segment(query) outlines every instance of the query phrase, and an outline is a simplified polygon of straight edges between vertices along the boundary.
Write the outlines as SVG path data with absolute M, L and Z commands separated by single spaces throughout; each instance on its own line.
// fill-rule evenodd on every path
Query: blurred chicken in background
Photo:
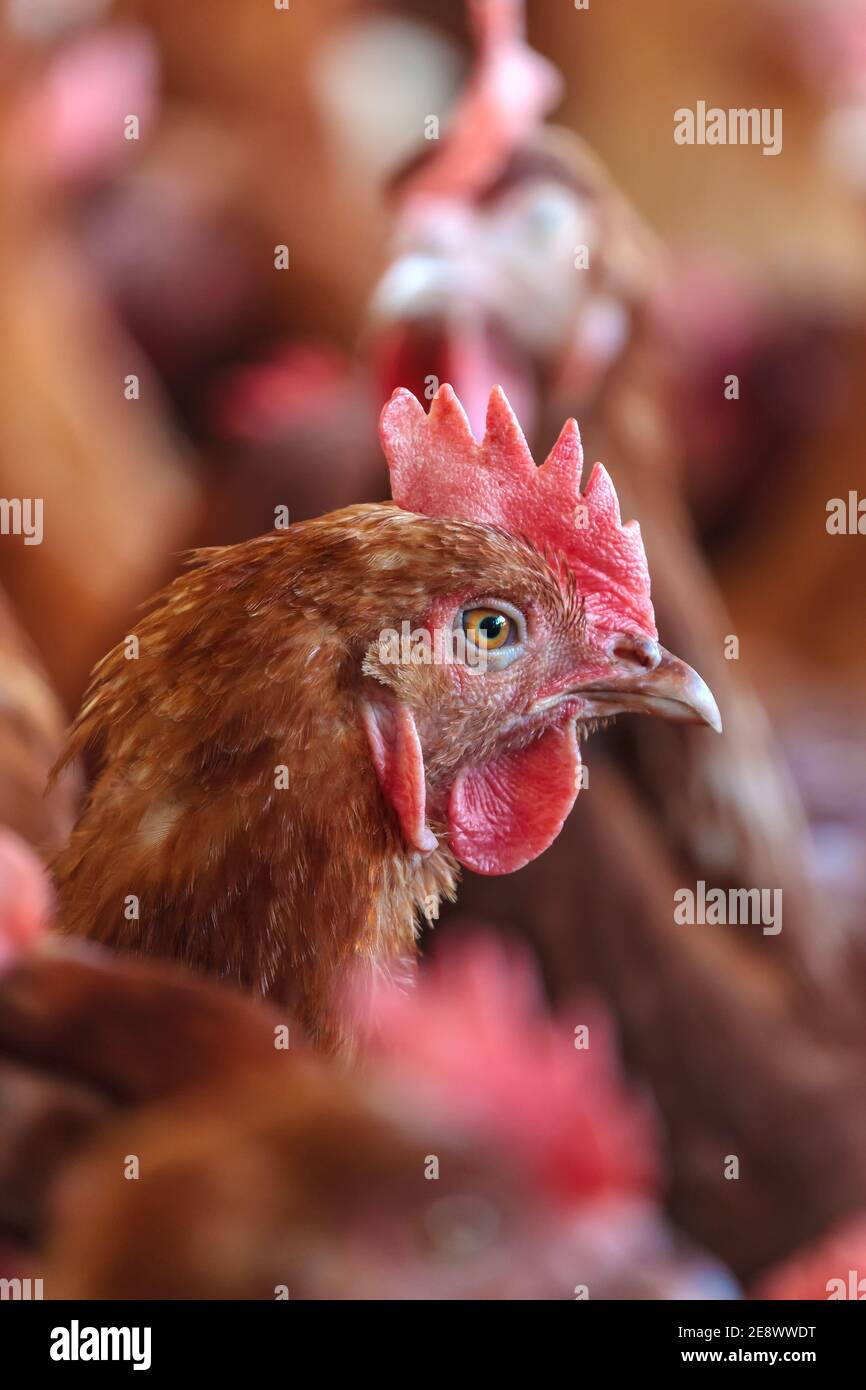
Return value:
M 670 1230 L 658 1208 L 659 1160 L 650 1114 L 620 1083 L 601 1007 L 578 1007 L 559 1023 L 546 1018 L 528 960 L 479 935 L 445 957 L 412 1000 L 385 985 L 365 1018 L 371 1041 L 359 1075 L 343 1074 L 279 1039 L 289 1025 L 268 1007 L 175 969 L 74 949 L 40 950 L 45 904 L 23 932 L 0 901 L 4 973 L 0 980 L 0 1230 L 4 1274 L 45 1268 L 46 1297 L 179 1298 L 320 1298 L 734 1298 L 738 1290 L 723 1270 Z M 0 885 L 13 877 L 9 849 L 0 844 Z M 127 1181 L 123 1168 L 133 1153 L 141 1166 L 138 1180 Z
M 14 76 L 5 83 L 0 112 L 0 182 L 3 186 L 0 250 L 5 272 L 0 290 L 0 489 L 5 497 L 38 499 L 43 513 L 39 544 L 8 536 L 0 548 L 0 577 L 63 700 L 75 703 L 88 670 L 109 641 L 118 639 L 131 612 L 173 564 L 172 552 L 188 540 L 197 490 L 188 463 L 161 410 L 158 385 L 118 323 L 71 230 L 72 209 L 83 187 L 104 177 L 138 145 L 123 138 L 124 113 L 133 106 L 146 126 L 155 97 L 154 53 L 146 35 L 122 30 L 76 38 L 57 53 L 40 54 L 21 44 Z M 7 49 L 7 71 L 13 62 L 14 49 Z

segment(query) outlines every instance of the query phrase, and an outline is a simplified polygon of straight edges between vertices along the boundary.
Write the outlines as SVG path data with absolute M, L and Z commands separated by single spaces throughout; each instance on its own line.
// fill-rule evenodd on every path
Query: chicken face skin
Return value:
M 433 566 L 440 570 L 442 549 L 449 555 L 446 593 L 437 593 L 421 612 L 405 604 L 408 594 L 396 598 L 395 627 L 429 635 L 426 660 L 417 661 L 411 648 L 395 663 L 375 641 L 367 651 L 363 671 L 379 685 L 365 693 L 388 747 L 385 759 L 374 756 L 383 793 L 396 811 L 407 842 L 423 853 L 440 841 L 448 843 L 459 861 L 483 872 L 506 872 L 540 853 L 558 831 L 577 794 L 579 763 L 575 720 L 584 702 L 566 694 L 580 676 L 605 666 L 598 643 L 594 647 L 573 580 L 532 547 L 490 527 L 412 518 L 413 529 L 433 533 L 426 545 Z M 472 661 L 472 644 L 455 650 L 454 633 L 462 637 L 462 615 L 472 610 L 501 614 L 512 629 L 515 644 Z M 408 722 L 416 737 L 394 736 Z M 436 534 L 444 524 L 449 528 L 445 540 Z
M 394 627 L 428 638 L 426 649 L 405 645 L 396 661 L 393 647 L 371 644 L 363 667 L 384 689 L 368 696 L 374 711 L 373 753 L 383 792 L 396 811 L 408 843 L 423 852 L 435 847 L 434 835 L 446 835 L 459 862 L 482 873 L 504 873 L 520 867 L 552 843 L 580 787 L 579 739 L 600 719 L 627 709 L 718 726 L 718 710 L 700 678 L 639 630 L 610 631 L 589 621 L 574 572 L 528 544 L 490 526 L 438 521 L 432 538 L 425 518 L 413 517 L 421 548 L 438 571 L 436 552 L 446 550 L 451 564 L 445 577 L 430 575 L 424 590 L 432 593 L 442 579 L 452 587 L 420 614 L 396 575 Z M 481 665 L 447 639 L 462 632 L 461 618 L 469 611 L 498 614 L 513 629 L 514 645 L 487 653 Z

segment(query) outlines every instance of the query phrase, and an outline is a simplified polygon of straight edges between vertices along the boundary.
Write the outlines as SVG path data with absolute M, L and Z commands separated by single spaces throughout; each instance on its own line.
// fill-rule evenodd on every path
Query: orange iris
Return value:
M 506 646 L 513 633 L 514 625 L 513 620 L 506 614 L 493 608 L 479 607 L 465 611 L 463 618 L 463 630 L 468 640 L 482 650 L 496 650 Z

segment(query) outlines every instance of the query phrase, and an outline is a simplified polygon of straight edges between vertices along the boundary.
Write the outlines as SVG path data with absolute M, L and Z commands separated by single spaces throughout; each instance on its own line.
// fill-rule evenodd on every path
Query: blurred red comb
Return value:
M 753 1298 L 773 1301 L 830 1300 L 863 1300 L 866 1296 L 866 1213 L 859 1212 L 835 1227 L 830 1233 L 765 1274 L 751 1294 Z
M 393 498 L 399 507 L 422 515 L 496 525 L 546 551 L 561 556 L 574 573 L 591 623 L 612 632 L 634 628 L 653 639 L 657 638 L 646 557 L 637 522 L 621 523 L 618 499 L 609 475 L 601 464 L 595 464 L 585 491 L 581 494 L 583 456 L 577 422 L 569 418 L 543 466 L 535 464 L 519 424 L 501 388 L 495 386 L 490 395 L 483 443 L 477 444 L 465 413 L 450 385 L 441 386 L 427 414 L 409 390 L 397 389 L 383 410 L 380 422 L 381 442 L 389 465 Z
M 491 934 L 477 932 L 448 941 L 408 994 L 387 983 L 374 987 L 365 1020 L 368 1053 L 387 1059 L 397 1077 L 427 1090 L 495 1140 L 508 1143 L 552 1195 L 580 1201 L 607 1195 L 639 1195 L 654 1191 L 658 1175 L 656 1134 L 644 1106 L 627 1092 L 619 1076 L 609 1025 L 601 1007 L 583 1005 L 574 1012 L 574 1023 L 586 1026 L 588 1047 L 576 1047 L 574 1024 L 547 1013 L 531 956 Z

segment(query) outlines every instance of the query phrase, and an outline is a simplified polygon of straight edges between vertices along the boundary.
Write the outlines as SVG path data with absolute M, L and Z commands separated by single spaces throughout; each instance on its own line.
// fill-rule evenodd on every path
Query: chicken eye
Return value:
M 462 627 L 467 639 L 480 649 L 486 651 L 500 650 L 514 644 L 518 638 L 517 625 L 511 616 L 497 609 L 489 607 L 477 607 L 465 611 L 462 616 Z
M 528 634 L 527 621 L 522 611 L 497 595 L 481 594 L 470 606 L 456 612 L 452 627 L 463 643 L 462 659 L 469 668 L 485 671 L 500 671 L 522 656 Z

